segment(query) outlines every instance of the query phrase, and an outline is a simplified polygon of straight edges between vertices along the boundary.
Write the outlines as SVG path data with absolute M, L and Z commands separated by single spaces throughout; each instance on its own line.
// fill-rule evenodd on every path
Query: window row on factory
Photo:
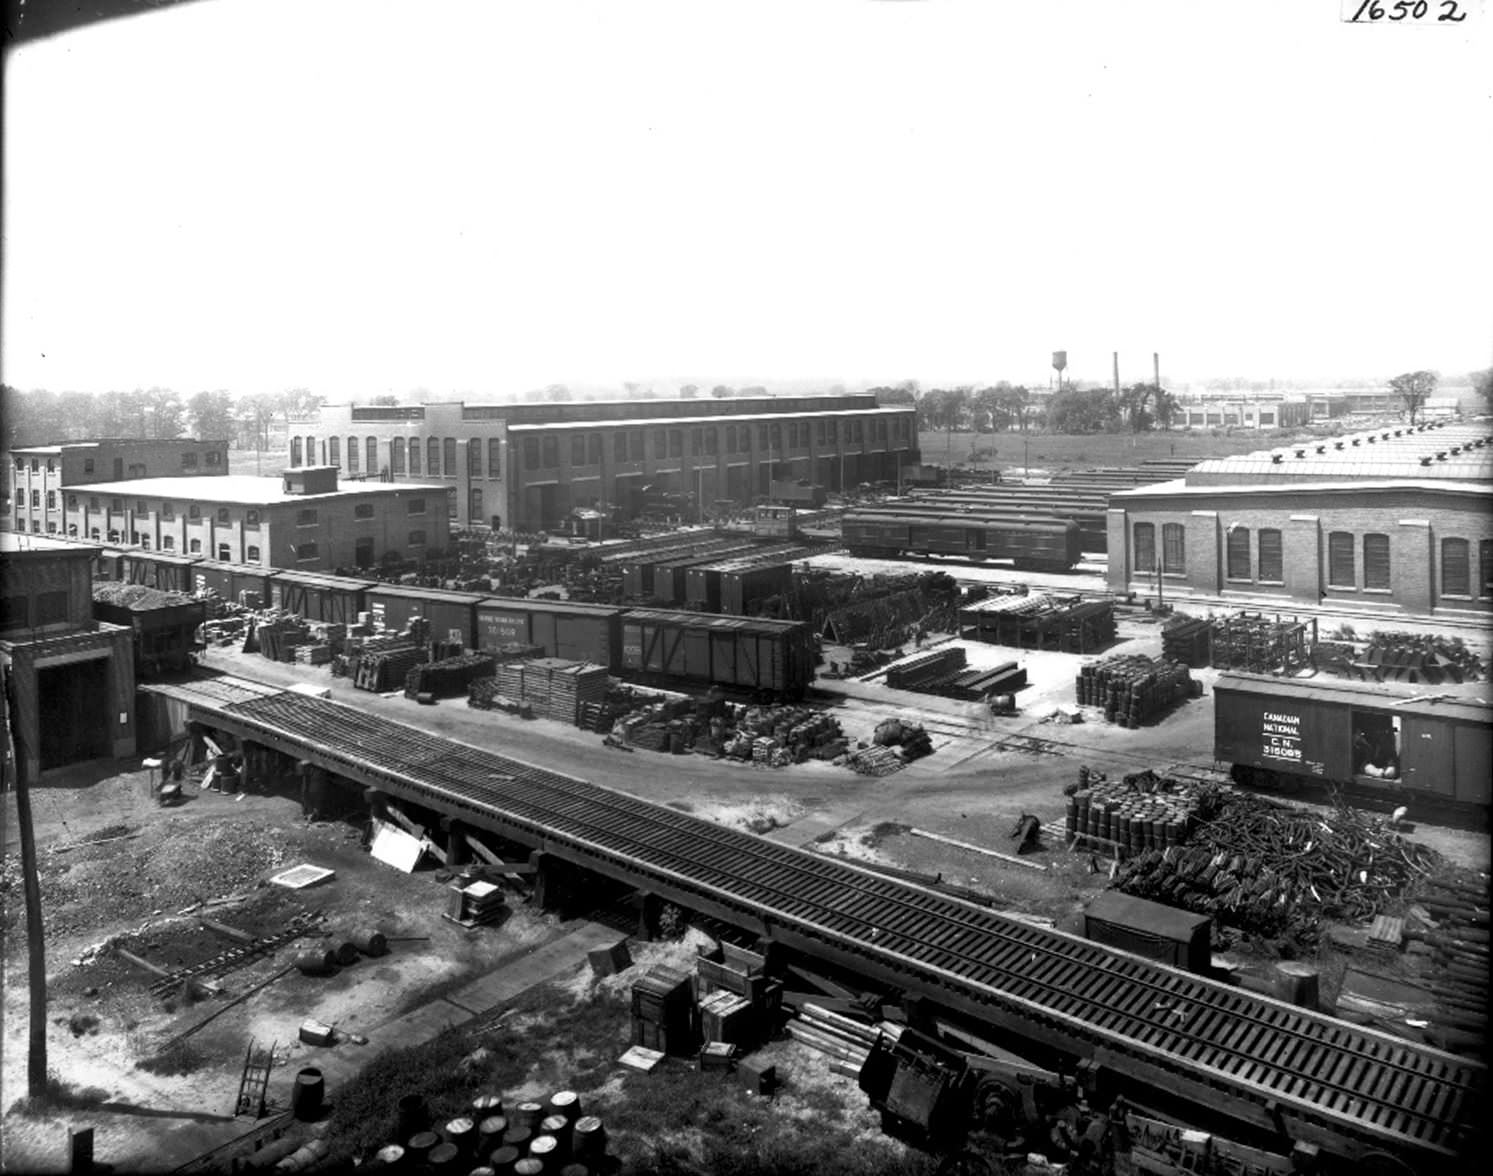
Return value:
M 373 435 L 363 439 L 353 436 L 344 439 L 336 436 L 325 438 L 319 454 L 316 436 L 291 437 L 290 464 L 294 467 L 322 463 L 335 466 L 351 475 L 389 473 L 436 477 L 458 475 L 458 446 L 463 444 L 455 438 L 396 437 L 383 441 Z M 475 438 L 465 441 L 467 471 L 470 477 L 500 478 L 501 474 L 501 441 L 495 437 L 485 441 Z
M 221 465 L 224 455 L 218 450 L 207 450 L 200 454 L 196 451 L 184 451 L 180 453 L 180 466 L 182 470 L 195 470 L 199 468 L 199 456 L 202 464 L 210 467 Z M 25 471 L 28 462 L 32 473 L 42 473 L 43 458 L 16 456 L 13 461 L 17 478 Z M 146 463 L 132 463 L 123 471 L 128 478 L 137 479 L 149 476 Z M 96 460 L 92 457 L 83 459 L 83 473 L 90 476 L 96 472 Z M 57 459 L 48 458 L 44 460 L 46 473 L 57 473 Z

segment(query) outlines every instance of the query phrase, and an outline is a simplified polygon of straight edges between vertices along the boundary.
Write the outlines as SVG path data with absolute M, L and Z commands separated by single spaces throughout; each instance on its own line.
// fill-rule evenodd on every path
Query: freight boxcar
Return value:
M 1410 693 L 1375 684 L 1316 680 L 1303 681 L 1240 673 L 1224 673 L 1215 686 L 1215 757 L 1228 764 L 1237 783 L 1287 791 L 1309 782 L 1332 784 L 1402 802 L 1418 799 L 1485 813 L 1490 801 L 1490 780 L 1493 776 L 1493 707 L 1481 699 L 1444 692 Z
M 754 541 L 744 541 L 706 552 L 678 557 L 654 564 L 650 595 L 657 600 L 669 603 L 682 603 L 686 600 L 688 589 L 687 580 L 690 570 L 710 564 L 716 564 L 752 553 L 758 547 Z
M 168 591 L 191 593 L 194 589 L 191 568 L 200 561 L 200 557 L 182 556 L 161 552 L 130 551 L 123 554 L 122 567 L 123 573 L 121 578 L 127 582 Z
M 800 697 L 813 679 L 815 659 L 809 629 L 805 623 L 658 610 L 639 609 L 626 611 L 621 617 L 621 671 L 627 675 L 704 686 L 716 684 L 789 698 Z
M 138 584 L 111 583 L 94 585 L 94 619 L 130 628 L 132 635 L 136 676 L 144 680 L 162 673 L 185 671 L 193 664 L 197 652 L 205 647 L 199 637 L 200 628 L 206 620 L 206 604 L 174 591 L 165 591 Z
M 199 592 L 210 590 L 225 600 L 254 607 L 264 607 L 271 599 L 271 581 L 276 573 L 274 569 L 245 564 L 205 560 L 201 560 L 192 568 L 193 590 Z
M 898 511 L 865 510 L 847 513 L 842 520 L 842 540 L 853 555 L 896 557 L 902 555 L 951 555 L 973 560 L 1008 559 L 1019 569 L 1067 572 L 1079 562 L 1081 549 L 1078 526 L 1071 522 L 1043 516 L 1016 514 L 1007 515 L 953 511 L 942 513 L 911 514 Z
M 271 602 L 274 607 L 296 613 L 308 620 L 350 624 L 356 623 L 358 613 L 366 610 L 366 592 L 378 585 L 374 582 L 362 581 L 316 573 L 280 570 L 271 582 Z
M 620 667 L 620 619 L 624 610 L 613 606 L 547 599 L 518 599 L 487 597 L 476 606 L 478 648 L 494 652 L 510 644 L 530 644 L 542 646 L 548 656 L 606 666 L 611 673 Z
M 485 597 L 481 594 L 390 584 L 378 584 L 369 588 L 366 594 L 366 608 L 373 622 L 393 631 L 404 630 L 417 616 L 430 622 L 430 637 L 443 642 L 451 641 L 453 633 L 466 648 L 474 648 L 477 631 L 476 608 Z
M 119 581 L 124 578 L 125 552 L 111 548 L 101 548 L 95 557 L 93 573 L 95 580 Z

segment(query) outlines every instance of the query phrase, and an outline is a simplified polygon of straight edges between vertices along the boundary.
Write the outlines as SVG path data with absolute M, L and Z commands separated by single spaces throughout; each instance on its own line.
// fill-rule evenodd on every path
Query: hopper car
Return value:
M 1051 572 L 1070 572 L 1081 559 L 1080 531 L 1075 523 L 1044 516 L 978 513 L 904 513 L 894 510 L 861 510 L 847 513 L 842 520 L 842 540 L 852 555 L 882 557 L 948 555 L 978 561 L 993 559 L 1010 560 L 1017 569 Z

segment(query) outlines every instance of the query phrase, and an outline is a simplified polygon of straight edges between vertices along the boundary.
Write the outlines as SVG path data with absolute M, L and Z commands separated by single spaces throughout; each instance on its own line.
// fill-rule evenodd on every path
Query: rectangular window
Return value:
M 202 540 L 198 538 L 189 539 L 189 545 L 188 549 L 190 554 L 200 554 L 202 550 Z
M 37 609 L 36 623 L 38 627 L 67 622 L 68 592 L 64 590 L 37 593 L 35 600 Z
M 41 502 L 40 495 L 40 491 L 33 489 L 31 492 L 31 504 L 33 508 L 40 508 Z
M 55 509 L 57 504 L 55 491 L 50 490 L 46 492 L 46 505 L 48 509 Z
M 26 628 L 29 624 L 29 598 L 23 595 L 14 595 L 0 598 L 0 630 L 6 631 Z
M 769 447 L 769 432 L 767 423 L 759 423 L 757 431 L 757 447 L 759 451 L 766 451 Z
M 408 463 L 409 473 L 413 476 L 421 475 L 421 444 L 418 437 L 410 437 L 408 444 Z
M 319 550 L 317 542 L 308 542 L 297 545 L 296 549 L 296 557 L 299 562 L 313 561 L 319 559 Z
M 531 436 L 524 439 L 524 459 L 526 468 L 532 470 L 539 469 L 540 453 L 540 445 L 537 437 Z
M 216 466 L 222 464 L 222 454 L 216 450 L 206 452 L 205 457 L 205 464 L 209 466 Z
M 1441 590 L 1444 595 L 1467 596 L 1471 595 L 1470 570 L 1470 545 L 1468 540 L 1459 538 L 1442 539 L 1441 549 L 1442 585 Z
M 374 508 L 372 503 L 360 503 L 355 505 L 354 514 L 356 519 L 363 520 L 373 519 L 374 515 Z
M 1156 561 L 1155 538 L 1155 527 L 1153 523 L 1143 522 L 1134 524 L 1134 567 L 1136 572 L 1147 573 L 1154 572 Z
M 46 472 L 51 473 L 55 472 L 55 459 L 48 458 L 46 464 Z
M 174 503 L 168 501 L 162 503 L 161 514 L 162 521 L 175 521 L 175 516 Z
M 1493 541 L 1484 540 L 1479 543 L 1479 554 L 1481 595 L 1485 597 L 1493 596 Z
M 542 437 L 542 451 L 543 467 L 547 469 L 553 469 L 559 466 L 558 451 L 558 438 L 552 435 Z
M 443 442 L 443 453 L 444 475 L 448 477 L 456 477 L 458 473 L 456 451 L 456 440 L 452 438 L 445 438 Z
M 458 519 L 458 505 L 456 492 L 454 487 L 449 489 L 447 496 L 448 512 L 448 518 L 452 520 Z
M 201 508 L 199 503 L 193 503 L 188 506 L 189 519 L 194 520 L 199 520 L 201 516 Z
M 426 541 L 426 532 L 423 530 L 413 530 L 408 533 L 408 546 L 423 546 Z
M 602 455 L 602 434 L 591 434 L 588 439 L 588 465 L 601 465 Z
M 586 446 L 585 437 L 580 434 L 573 434 L 571 438 L 571 464 L 578 466 L 585 464 L 586 452 Z
M 232 550 L 229 543 L 224 542 L 218 545 L 217 554 L 217 558 L 219 562 L 232 562 Z
M 826 442 L 826 422 L 821 418 L 815 423 L 815 434 L 816 444 L 823 446 Z
M 365 448 L 366 452 L 366 470 L 369 475 L 376 475 L 379 471 L 378 448 L 378 438 L 370 435 L 366 440 Z
M 713 427 L 705 430 L 704 436 L 705 450 L 708 455 L 715 455 L 718 451 L 718 437 L 717 430 Z
M 655 431 L 654 445 L 655 459 L 660 460 L 665 459 L 668 453 L 667 448 L 668 444 L 667 435 L 667 430 L 663 429 L 659 429 Z
M 315 526 L 318 522 L 318 513 L 316 509 L 301 509 L 297 515 L 297 527 Z
M 1258 534 L 1258 561 L 1260 582 L 1279 583 L 1283 582 L 1283 563 L 1282 532 L 1277 529 L 1261 529 Z
M 408 501 L 407 508 L 407 513 L 412 516 L 417 515 L 424 515 L 426 512 L 426 500 L 423 498 L 413 498 Z
M 391 472 L 395 474 L 402 474 L 405 470 L 405 439 L 401 437 L 393 437 L 390 443 L 390 460 Z
M 1366 534 L 1363 538 L 1364 588 L 1369 589 L 1389 590 L 1391 586 L 1390 571 L 1390 538 L 1384 534 Z
M 77 509 L 78 503 L 77 495 L 69 495 L 67 501 L 68 509 L 73 510 Z
M 1169 574 L 1181 574 L 1185 572 L 1185 526 L 1179 523 L 1165 523 L 1162 529 L 1163 548 L 1162 553 L 1163 572 Z
M 36 473 L 40 471 L 39 459 L 33 457 L 31 460 L 31 472 Z
M 669 433 L 669 453 L 671 458 L 682 458 L 684 450 L 683 430 L 673 428 Z
M 487 477 L 491 479 L 497 479 L 501 477 L 501 440 L 497 438 L 490 438 L 487 445 Z
M 614 461 L 623 462 L 627 460 L 627 435 L 625 431 L 618 430 L 613 434 L 614 440 Z
M 95 460 L 92 458 L 86 458 L 84 461 L 84 474 L 93 474 L 95 471 Z M 20 463 L 18 459 L 17 468 L 20 469 Z
M 839 435 L 838 422 L 835 418 L 828 421 L 828 442 L 831 444 L 838 444 Z
M 1249 580 L 1251 576 L 1251 555 L 1250 530 L 1244 527 L 1235 526 L 1228 528 L 1226 541 L 1227 559 L 1227 579 Z
M 147 513 L 147 505 L 145 500 L 137 500 L 136 508 L 135 509 L 137 514 L 143 515 Z
M 246 547 L 246 558 L 248 562 L 255 563 L 260 562 L 261 556 L 260 548 L 255 545 L 250 545 Z
M 441 456 L 440 441 L 433 437 L 428 439 L 426 446 L 426 474 L 431 477 L 439 477 L 441 470 Z
M 480 440 L 474 438 L 468 440 L 467 449 L 468 477 L 473 478 L 482 477 L 482 444 Z
M 260 512 L 256 509 L 248 509 L 245 513 L 244 525 L 246 529 L 258 529 L 260 525 Z
M 332 436 L 327 440 L 329 464 L 336 466 L 341 469 L 341 457 L 340 438 L 336 436 Z
M 1354 537 L 1350 532 L 1331 532 L 1328 537 L 1328 586 L 1351 589 L 1356 587 L 1356 575 Z
M 317 457 L 316 440 L 314 436 L 308 435 L 306 438 L 306 465 L 318 465 Z
M 690 451 L 693 456 L 699 456 L 703 451 L 703 435 L 702 430 L 698 428 L 690 429 L 690 440 L 691 444 Z
M 111 500 L 111 510 L 117 512 L 122 512 L 124 508 L 123 507 L 122 499 L 115 498 Z
M 355 474 L 359 472 L 359 451 L 356 437 L 351 436 L 347 437 L 348 474 Z
M 630 461 L 641 462 L 645 460 L 644 445 L 644 434 L 642 430 L 633 430 L 629 435 L 629 451 Z
M 183 469 L 192 468 L 197 468 L 198 464 L 198 454 L 195 452 L 183 452 L 181 455 L 181 464 Z
M 175 549 L 175 539 L 172 535 L 167 535 L 162 538 L 161 543 L 163 550 L 171 551 Z

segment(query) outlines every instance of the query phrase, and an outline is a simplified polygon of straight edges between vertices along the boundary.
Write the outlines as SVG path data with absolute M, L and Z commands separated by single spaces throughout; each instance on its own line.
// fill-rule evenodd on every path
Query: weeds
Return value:
M 166 1076 L 192 1074 L 215 1060 L 206 1055 L 191 1041 L 178 1041 L 168 1045 L 160 1051 L 137 1062 L 136 1067 L 150 1073 Z

